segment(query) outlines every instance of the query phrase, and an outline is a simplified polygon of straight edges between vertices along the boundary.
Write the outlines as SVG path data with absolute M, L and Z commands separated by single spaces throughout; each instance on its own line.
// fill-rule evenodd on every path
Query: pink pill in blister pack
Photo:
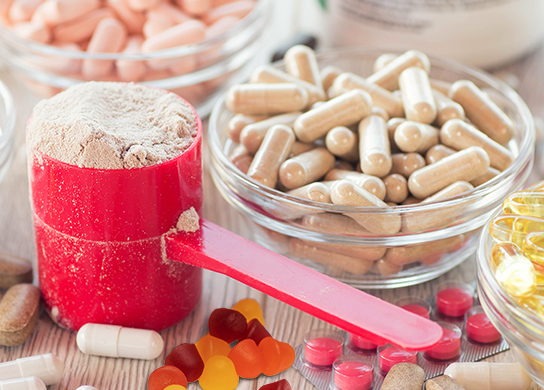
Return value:
M 296 356 L 294 367 L 299 371 L 320 390 L 379 390 L 387 374 L 395 364 L 410 363 L 419 365 L 424 371 L 426 379 L 441 375 L 449 364 L 456 362 L 469 362 L 476 361 L 506 350 L 510 347 L 490 322 L 480 306 L 474 306 L 474 289 L 469 285 L 458 283 L 443 283 L 437 289 L 431 301 L 416 297 L 404 297 L 397 300 L 394 304 L 422 317 L 435 321 L 442 329 L 442 336 L 438 342 L 430 348 L 420 351 L 404 349 L 392 344 L 378 345 L 364 336 L 323 329 L 311 331 L 305 336 L 303 344 L 295 348 Z M 339 345 L 343 345 L 343 349 L 338 349 Z M 331 348 L 333 343 L 337 348 Z

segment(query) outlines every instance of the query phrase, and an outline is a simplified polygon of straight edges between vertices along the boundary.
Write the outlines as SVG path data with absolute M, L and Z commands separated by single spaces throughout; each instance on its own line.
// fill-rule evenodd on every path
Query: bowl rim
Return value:
M 0 80 L 0 109 L 5 110 L 5 118 L 0 124 L 0 151 L 4 150 L 4 148 L 9 147 L 8 145 L 14 137 L 17 114 L 13 98 L 11 92 L 2 80 Z
M 363 213 L 368 214 L 413 213 L 417 214 L 441 209 L 476 200 L 492 193 L 503 179 L 511 175 L 515 175 L 530 157 L 532 165 L 532 151 L 535 141 L 535 132 L 532 114 L 526 104 L 512 88 L 502 81 L 484 71 L 462 64 L 456 61 L 436 56 L 428 55 L 431 64 L 431 73 L 434 65 L 438 64 L 440 69 L 446 70 L 453 69 L 457 72 L 462 72 L 496 90 L 509 100 L 515 107 L 521 119 L 520 128 L 526 129 L 521 138 L 518 149 L 518 154 L 512 163 L 496 177 L 466 193 L 440 201 L 422 204 L 390 206 L 388 209 L 356 206 L 342 206 L 301 199 L 275 189 L 269 188 L 255 181 L 237 169 L 224 152 L 224 147 L 220 145 L 218 125 L 222 117 L 228 110 L 225 105 L 225 94 L 216 103 L 210 117 L 208 135 L 208 142 L 212 152 L 212 159 L 217 159 L 233 176 L 235 180 L 256 191 L 259 195 L 272 201 L 276 201 L 332 213 Z M 382 49 L 378 49 L 362 47 L 351 47 L 319 51 L 316 54 L 318 60 L 334 58 L 340 56 L 351 56 L 372 55 L 376 57 L 386 52 Z M 405 51 L 387 50 L 388 53 L 401 54 Z M 272 65 L 278 67 L 283 65 L 283 61 L 278 61 Z
M 195 44 L 184 45 L 146 53 L 89 53 L 85 51 L 75 51 L 61 48 L 23 38 L 12 31 L 2 23 L 2 19 L 0 17 L 0 46 L 5 45 L 12 47 L 16 47 L 24 51 L 37 55 L 63 57 L 75 59 L 127 60 L 140 61 L 146 61 L 155 59 L 176 58 L 196 54 L 206 50 L 217 44 L 234 37 L 242 31 L 250 27 L 254 24 L 258 24 L 262 17 L 268 18 L 271 14 L 272 0 L 257 0 L 252 11 L 234 25 L 234 26 L 224 33 L 217 36 L 206 39 Z
M 476 255 L 477 259 L 478 285 L 483 292 L 487 299 L 491 298 L 495 307 L 497 302 L 500 306 L 499 310 L 501 315 L 507 319 L 510 324 L 515 326 L 516 331 L 522 329 L 533 337 L 536 333 L 533 328 L 537 328 L 544 330 L 544 319 L 528 310 L 523 309 L 500 285 L 494 276 L 489 265 L 489 254 L 488 250 L 493 240 L 487 228 L 494 218 L 502 214 L 502 210 L 500 209 L 491 215 L 481 232 L 479 237 Z M 540 339 L 544 341 L 544 331 L 540 332 Z

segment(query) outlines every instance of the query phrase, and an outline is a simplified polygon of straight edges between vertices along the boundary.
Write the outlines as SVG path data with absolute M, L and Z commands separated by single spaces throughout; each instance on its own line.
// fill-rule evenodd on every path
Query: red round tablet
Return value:
M 426 355 L 434 359 L 441 360 L 450 360 L 455 358 L 460 354 L 461 344 L 461 332 L 456 326 L 455 329 L 451 329 L 443 328 L 443 335 L 439 342 L 433 347 L 425 352 Z
M 371 367 L 357 360 L 351 360 L 347 360 L 342 362 L 334 367 L 334 382 L 337 388 L 341 390 L 367 390 L 372 386 L 373 376 L 373 371 Z
M 339 340 L 329 337 L 318 337 L 308 340 L 305 345 L 304 354 L 305 359 L 310 363 L 319 366 L 329 366 L 333 364 L 334 360 L 342 355 L 343 346 Z
M 456 287 L 451 287 L 439 291 L 436 297 L 436 306 L 438 311 L 446 316 L 457 317 L 464 316 L 473 305 L 473 294 L 465 289 Z
M 401 363 L 410 363 L 417 364 L 417 351 L 407 351 L 394 346 L 389 346 L 382 350 L 379 355 L 379 366 L 383 372 L 388 373 L 392 367 L 396 364 Z
M 487 343 L 492 343 L 497 341 L 501 338 L 501 334 L 498 331 L 493 325 L 485 313 L 478 313 L 471 316 L 467 319 L 466 326 L 466 333 L 469 338 L 477 342 L 486 344 Z
M 365 350 L 375 350 L 378 346 L 378 345 L 370 341 L 364 337 L 353 334 L 350 334 L 349 340 L 351 345 L 357 348 Z

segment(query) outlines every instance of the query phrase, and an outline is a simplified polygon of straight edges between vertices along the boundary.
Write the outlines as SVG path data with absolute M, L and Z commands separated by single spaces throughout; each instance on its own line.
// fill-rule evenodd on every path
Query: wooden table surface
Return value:
M 50 390 L 73 390 L 82 385 L 92 385 L 101 390 L 145 390 L 149 373 L 163 364 L 166 354 L 179 344 L 185 342 L 194 342 L 207 332 L 207 319 L 212 310 L 219 307 L 229 307 L 239 300 L 248 297 L 256 299 L 262 306 L 267 327 L 274 337 L 295 346 L 301 344 L 304 334 L 311 330 L 331 326 L 315 318 L 222 275 L 205 272 L 202 299 L 192 314 L 179 324 L 161 333 L 165 341 L 165 351 L 158 359 L 150 361 L 98 357 L 81 354 L 76 345 L 76 334 L 54 325 L 45 312 L 40 316 L 37 328 L 26 343 L 18 347 L 0 347 L 0 362 L 37 354 L 50 352 L 59 356 L 66 366 L 63 378 L 59 384 L 49 387 Z M 35 260 L 31 215 L 28 193 L 24 139 L 25 124 L 37 100 L 3 68 L 0 76 L 12 90 L 18 109 L 16 152 L 12 167 L 5 179 L 0 185 L 0 251 L 12 253 Z M 519 78 L 518 92 L 525 100 L 535 116 L 544 116 L 544 49 L 540 49 L 532 54 L 497 71 L 511 73 Z M 206 149 L 205 158 L 204 189 L 205 198 L 204 217 L 243 236 L 250 237 L 250 233 L 242 217 L 225 202 L 214 187 L 209 174 L 209 160 Z M 428 298 L 437 284 L 446 280 L 474 282 L 476 274 L 475 259 L 470 257 L 465 263 L 437 279 L 420 285 L 395 290 L 371 291 L 376 295 L 389 301 L 408 295 Z M 257 389 L 264 384 L 284 378 L 288 379 L 293 389 L 306 390 L 315 388 L 294 369 L 290 369 L 280 375 L 269 378 L 262 376 L 255 380 L 241 380 L 238 390 Z M 511 352 L 506 352 L 489 359 L 495 361 L 511 361 L 516 360 Z M 539 179 L 536 173 L 531 177 L 533 182 Z M 200 388 L 195 385 L 190 385 L 192 389 Z M 530 389 L 540 389 L 535 385 Z

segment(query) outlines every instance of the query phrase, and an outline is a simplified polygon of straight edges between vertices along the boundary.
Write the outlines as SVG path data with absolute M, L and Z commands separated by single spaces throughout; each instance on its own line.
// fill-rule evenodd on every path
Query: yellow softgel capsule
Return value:
M 534 231 L 526 235 L 523 241 L 522 249 L 525 256 L 526 256 L 532 261 L 541 265 L 544 265 L 544 233 L 543 229 L 538 229 L 542 231 Z
M 515 298 L 521 298 L 530 296 L 534 294 L 537 288 L 537 277 L 536 272 L 530 260 L 524 256 L 520 248 L 512 243 L 505 243 L 495 244 L 491 251 L 491 269 L 495 272 L 495 276 L 500 285 L 504 288 L 506 292 Z
M 231 308 L 241 313 L 246 319 L 248 323 L 255 318 L 264 326 L 265 324 L 262 310 L 259 304 L 256 300 L 250 298 L 246 298 L 239 301 Z
M 496 242 L 511 242 L 522 248 L 524 240 L 528 233 L 536 231 L 544 231 L 544 219 L 536 218 L 535 217 L 508 214 L 504 215 L 499 215 L 492 220 L 489 227 L 490 234 L 495 241 Z
M 503 212 L 507 214 L 514 214 L 544 218 L 544 193 L 537 191 L 523 191 L 519 192 L 516 192 L 508 196 L 503 203 Z
M 518 301 L 519 305 L 525 309 L 535 314 L 544 319 L 544 296 L 539 295 L 535 295 L 529 297 L 523 298 Z

